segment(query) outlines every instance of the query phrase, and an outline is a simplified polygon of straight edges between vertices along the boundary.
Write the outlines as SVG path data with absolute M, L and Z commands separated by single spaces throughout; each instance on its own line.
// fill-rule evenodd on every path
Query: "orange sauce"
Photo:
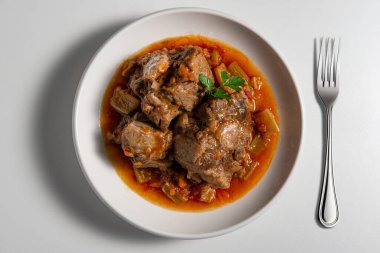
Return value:
M 114 89 L 118 86 L 125 86 L 125 81 L 121 74 L 122 70 L 131 59 L 136 59 L 145 54 L 153 51 L 165 48 L 169 49 L 176 49 L 182 46 L 194 45 L 211 50 L 216 48 L 220 53 L 222 57 L 222 62 L 228 66 L 231 62 L 236 61 L 242 67 L 249 77 L 254 76 L 260 77 L 262 81 L 261 89 L 255 91 L 254 98 L 256 102 L 256 107 L 259 111 L 269 107 L 279 124 L 279 119 L 274 95 L 266 78 L 254 63 L 247 58 L 242 52 L 225 43 L 213 39 L 198 35 L 190 35 L 181 37 L 169 38 L 154 43 L 144 48 L 122 63 L 114 75 L 105 92 L 101 107 L 100 122 L 106 153 L 123 181 L 135 192 L 147 200 L 153 203 L 163 207 L 180 211 L 203 211 L 217 208 L 235 201 L 242 197 L 256 185 L 265 174 L 275 153 L 278 141 L 278 135 L 275 135 L 271 140 L 265 150 L 260 153 L 254 160 L 260 162 L 248 179 L 244 180 L 236 178 L 232 178 L 230 189 L 217 189 L 216 199 L 210 203 L 204 203 L 193 199 L 183 203 L 174 203 L 162 193 L 161 188 L 154 188 L 146 184 L 141 184 L 136 181 L 130 160 L 124 155 L 120 146 L 107 141 L 106 133 L 113 130 L 117 125 L 120 119 L 120 115 L 110 106 L 110 100 L 113 94 Z

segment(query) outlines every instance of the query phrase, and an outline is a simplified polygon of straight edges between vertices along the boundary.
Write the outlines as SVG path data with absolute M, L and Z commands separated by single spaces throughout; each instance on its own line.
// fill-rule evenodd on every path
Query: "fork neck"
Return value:
M 332 113 L 333 105 L 333 104 L 328 105 L 330 106 L 325 106 L 325 109 L 327 113 Z

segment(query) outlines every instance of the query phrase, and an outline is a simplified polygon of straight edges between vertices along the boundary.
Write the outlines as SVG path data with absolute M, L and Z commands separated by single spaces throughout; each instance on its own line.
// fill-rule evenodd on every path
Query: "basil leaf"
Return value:
M 231 95 L 226 92 L 223 88 L 219 87 L 212 95 L 213 97 L 225 99 L 230 99 L 231 97 Z
M 211 94 L 213 86 L 214 86 L 214 84 L 211 79 L 207 78 L 205 75 L 201 74 L 199 74 L 199 79 L 200 83 L 204 85 L 207 91 Z

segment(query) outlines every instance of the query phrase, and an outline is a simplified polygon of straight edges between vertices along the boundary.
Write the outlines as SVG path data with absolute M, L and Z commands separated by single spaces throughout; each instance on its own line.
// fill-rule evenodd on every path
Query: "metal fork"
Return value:
M 327 133 L 325 160 L 324 175 L 319 207 L 319 219 L 323 226 L 328 227 L 332 227 L 336 225 L 339 218 L 339 214 L 337 200 L 335 190 L 333 174 L 332 149 L 332 109 L 339 92 L 339 63 L 340 41 L 332 38 L 328 38 L 326 39 L 322 38 L 320 46 L 319 56 L 317 70 L 317 91 L 322 101 L 326 111 Z

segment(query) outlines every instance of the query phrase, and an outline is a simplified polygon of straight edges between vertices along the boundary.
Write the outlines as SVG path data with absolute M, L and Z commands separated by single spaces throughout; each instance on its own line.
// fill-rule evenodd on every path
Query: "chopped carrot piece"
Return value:
M 128 150 L 123 150 L 124 154 L 128 157 L 134 157 L 133 153 L 132 153 Z
M 182 177 L 179 177 L 178 181 L 178 185 L 182 188 L 185 188 L 187 185 L 187 183 L 184 177 L 180 176 Z

